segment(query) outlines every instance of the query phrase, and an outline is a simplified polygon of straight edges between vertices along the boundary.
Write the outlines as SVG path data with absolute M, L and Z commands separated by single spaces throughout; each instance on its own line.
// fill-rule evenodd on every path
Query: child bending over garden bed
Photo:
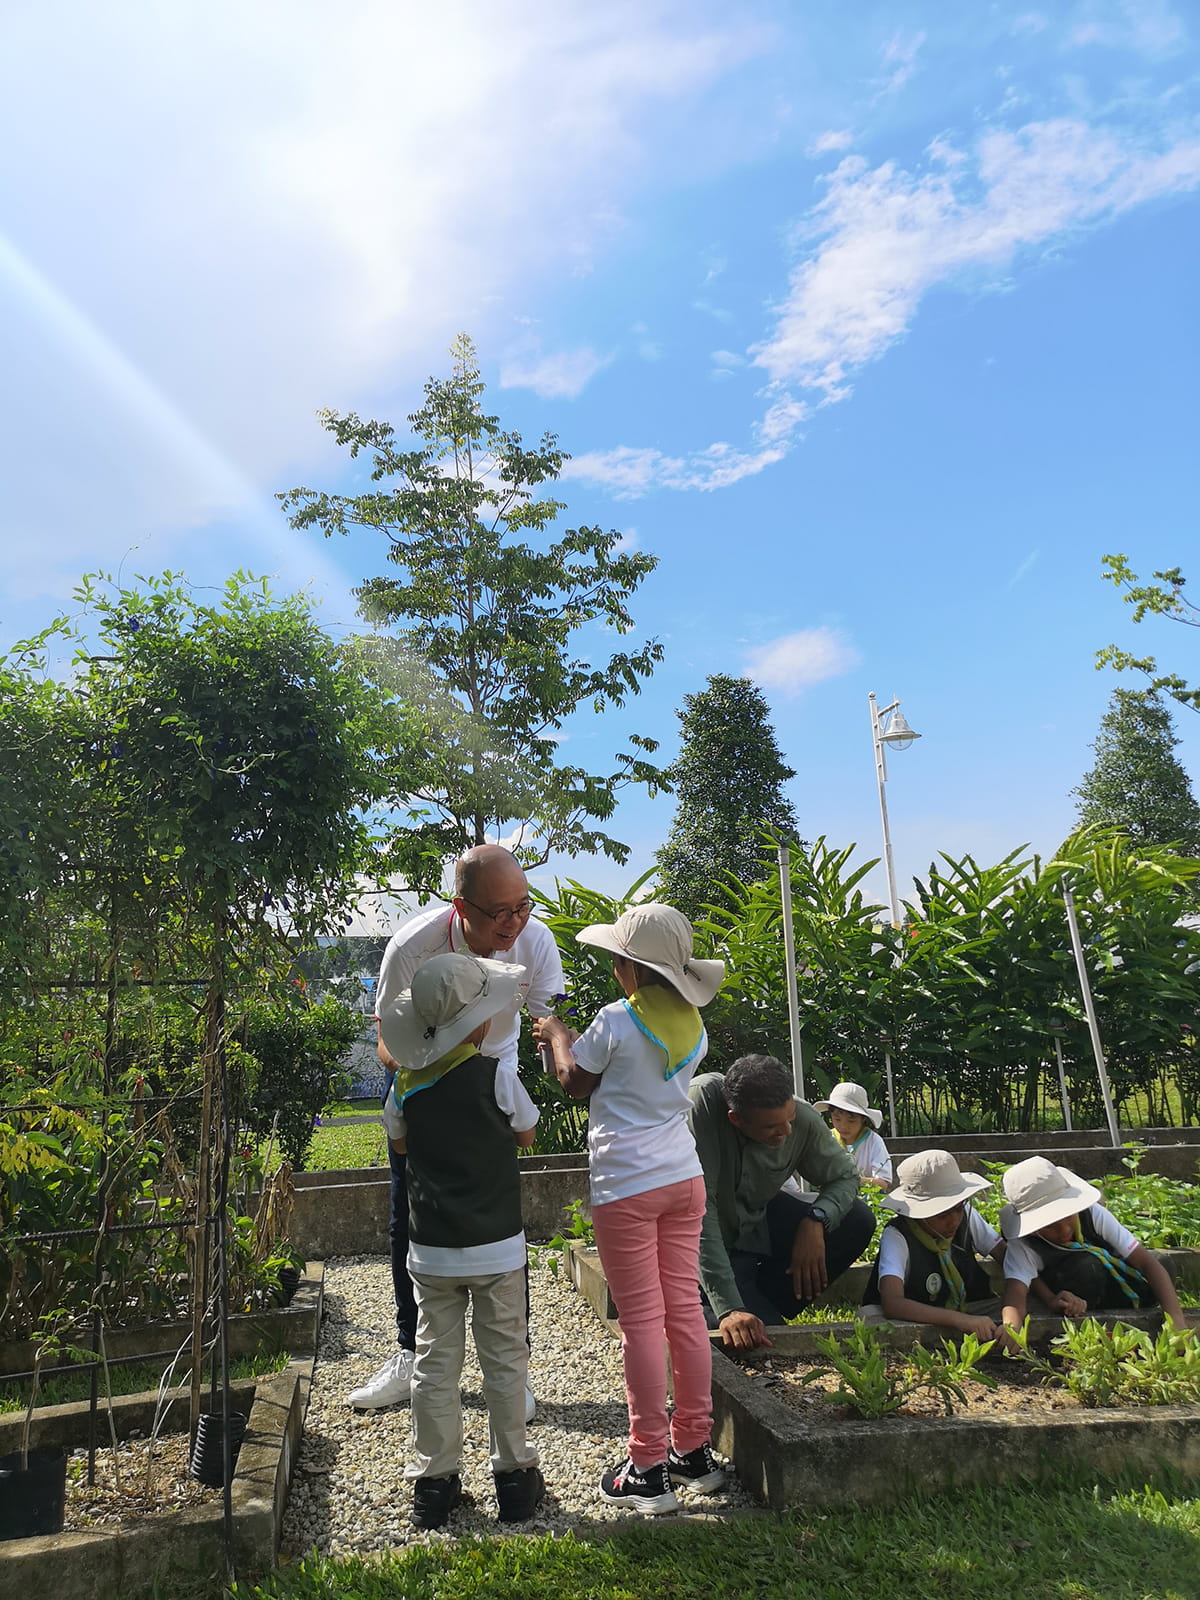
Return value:
M 1001 1213 L 1001 1227 L 1009 1248 L 1004 1258 L 1005 1285 L 1003 1319 L 1006 1326 L 1019 1330 L 1025 1319 L 1030 1288 L 1046 1309 L 1074 1319 L 1098 1310 L 1128 1310 L 1158 1304 L 1177 1330 L 1187 1327 L 1173 1283 L 1161 1263 L 1100 1202 L 1100 1192 L 1074 1174 L 1042 1157 L 1032 1157 L 1009 1168 L 1001 1182 L 1008 1204 Z

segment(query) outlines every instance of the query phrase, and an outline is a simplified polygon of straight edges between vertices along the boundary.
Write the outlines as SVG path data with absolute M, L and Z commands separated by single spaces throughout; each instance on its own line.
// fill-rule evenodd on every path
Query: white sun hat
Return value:
M 1015 1236 L 1022 1237 L 1080 1212 L 1101 1200 L 1100 1191 L 1064 1168 L 1056 1166 L 1046 1158 L 1034 1156 L 1014 1165 L 1004 1173 L 1002 1188 L 1018 1224 Z
M 466 1039 L 475 1029 L 512 1003 L 526 970 L 522 966 L 461 953 L 451 953 L 434 956 L 415 971 L 411 986 L 379 1013 L 380 1040 L 393 1060 L 411 1072 L 421 1071 Z
M 826 1100 L 814 1102 L 814 1108 L 821 1112 L 834 1108 L 854 1114 L 869 1120 L 877 1130 L 882 1120 L 882 1110 L 868 1106 L 866 1090 L 857 1083 L 847 1081 L 837 1083 Z
M 663 903 L 649 902 L 630 907 L 614 923 L 585 926 L 576 936 L 578 942 L 596 947 L 638 963 L 664 976 L 687 1001 L 699 1008 L 712 1000 L 724 980 L 725 964 L 719 960 L 693 958 L 693 926 L 681 912 Z
M 992 1186 L 988 1180 L 977 1175 L 961 1172 L 952 1155 L 944 1150 L 930 1149 L 907 1157 L 897 1167 L 898 1187 L 883 1197 L 882 1204 L 902 1215 L 917 1219 L 939 1215 Z

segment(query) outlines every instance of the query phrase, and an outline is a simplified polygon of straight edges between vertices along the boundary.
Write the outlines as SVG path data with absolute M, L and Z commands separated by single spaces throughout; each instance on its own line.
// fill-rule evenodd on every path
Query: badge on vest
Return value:
M 925 1281 L 925 1287 L 926 1291 L 931 1297 L 936 1296 L 942 1287 L 943 1283 L 941 1275 L 936 1272 L 931 1272 L 927 1277 Z

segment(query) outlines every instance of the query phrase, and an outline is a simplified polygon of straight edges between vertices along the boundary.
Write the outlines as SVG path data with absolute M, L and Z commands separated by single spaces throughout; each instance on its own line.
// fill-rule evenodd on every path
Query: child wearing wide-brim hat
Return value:
M 411 1399 L 414 1459 L 405 1474 L 413 1483 L 413 1524 L 422 1529 L 442 1527 L 461 1498 L 463 1427 L 459 1388 L 465 1347 L 466 1303 L 471 1301 L 471 1330 L 483 1376 L 498 1514 L 502 1523 L 528 1520 L 544 1496 L 544 1482 L 525 1425 L 528 1364 L 525 1261 L 517 1148 L 532 1145 L 539 1113 L 518 1078 L 480 1050 L 490 1019 L 511 1005 L 526 971 L 523 967 L 457 952 L 435 956 L 416 970 L 410 987 L 379 1011 L 380 1040 L 392 1059 L 406 1064 L 397 1071 L 383 1113 L 392 1145 L 407 1156 L 410 1231 L 407 1263 L 418 1311 Z
M 1025 1320 L 1030 1290 L 1048 1311 L 1075 1318 L 1096 1310 L 1127 1310 L 1158 1304 L 1177 1329 L 1187 1327 L 1172 1281 L 1158 1259 L 1101 1204 L 1100 1190 L 1044 1157 L 1032 1157 L 1007 1169 L 1001 1183 L 1008 1203 L 1001 1213 L 1001 1227 L 1008 1244 L 1004 1265 L 1005 1284 L 1003 1317 L 1006 1325 L 1019 1330 Z
M 1000 1234 L 975 1211 L 970 1199 L 990 1187 L 987 1179 L 961 1172 L 950 1153 L 935 1148 L 912 1155 L 898 1165 L 899 1186 L 883 1198 L 883 1204 L 898 1214 L 884 1227 L 877 1259 L 863 1297 L 864 1316 L 867 1321 L 901 1321 L 930 1324 L 992 1340 L 1000 1333 L 999 1304 L 979 1257 L 1002 1261 L 1005 1247 Z
M 699 1009 L 715 996 L 724 978 L 724 963 L 694 957 L 692 924 L 676 908 L 654 902 L 632 906 L 613 923 L 590 925 L 575 936 L 580 942 L 610 952 L 624 999 L 604 1007 L 581 1036 L 554 1017 L 534 1022 L 534 1039 L 551 1048 L 556 1076 L 570 1095 L 590 1098 L 588 1135 L 590 1196 L 597 1248 L 617 1306 L 630 1419 L 628 1458 L 601 1478 L 601 1497 L 651 1516 L 677 1510 L 676 1485 L 706 1494 L 720 1488 L 726 1475 L 712 1454 L 711 1347 L 699 1292 L 699 1240 L 706 1207 L 705 1183 L 688 1120 L 688 1085 L 708 1046 Z M 670 1352 L 675 1408 L 668 1416 L 665 1343 Z
M 844 1081 L 835 1085 L 827 1099 L 813 1103 L 816 1110 L 828 1113 L 835 1136 L 854 1160 L 860 1175 L 860 1183 L 884 1190 L 890 1188 L 893 1182 L 893 1165 L 886 1144 L 877 1132 L 882 1120 L 882 1110 L 869 1106 L 866 1090 L 856 1082 Z

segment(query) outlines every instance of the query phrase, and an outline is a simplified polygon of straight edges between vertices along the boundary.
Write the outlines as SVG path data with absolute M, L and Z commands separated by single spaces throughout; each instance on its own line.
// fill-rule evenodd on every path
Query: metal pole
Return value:
M 893 1139 L 898 1137 L 898 1129 L 895 1106 L 892 1065 L 890 1050 L 885 1049 L 885 1067 L 887 1100 L 889 1116 L 890 1134 Z
M 1076 964 L 1097 1070 L 1097 1074 L 1111 1142 L 1113 1148 L 1119 1148 L 1122 1142 L 1111 1091 L 1076 914 L 1072 889 L 1064 885 L 1063 896 Z
M 889 905 L 892 925 L 894 929 L 900 926 L 900 917 L 885 789 L 887 778 L 885 751 L 881 735 L 882 729 L 875 694 L 871 691 L 869 699 L 872 733 L 881 821 Z
M 1065 1131 L 1069 1132 L 1073 1131 L 1070 1103 L 1066 1081 L 1061 1039 L 1056 1036 L 1054 1040 L 1057 1060 L 1057 1067 Z
M 805 1100 L 805 1091 L 798 995 L 790 871 L 790 848 L 781 844 L 777 848 L 781 894 L 781 910 L 783 923 L 791 1053 L 794 1083 L 797 1098 Z

